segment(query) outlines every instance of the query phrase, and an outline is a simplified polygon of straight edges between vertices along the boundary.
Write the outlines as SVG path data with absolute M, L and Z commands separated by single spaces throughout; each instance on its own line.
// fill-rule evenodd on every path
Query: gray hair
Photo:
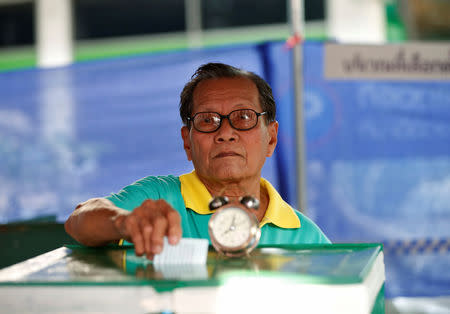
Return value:
M 190 81 L 185 85 L 180 95 L 180 116 L 184 124 L 187 125 L 188 121 L 187 119 L 191 116 L 193 108 L 193 96 L 196 86 L 202 81 L 218 78 L 246 78 L 251 80 L 257 87 L 259 94 L 259 100 L 263 111 L 267 112 L 267 121 L 271 122 L 275 121 L 276 111 L 276 105 L 273 97 L 271 88 L 267 82 L 255 73 L 236 68 L 227 64 L 219 63 L 206 63 L 208 64 L 201 65 L 192 76 Z

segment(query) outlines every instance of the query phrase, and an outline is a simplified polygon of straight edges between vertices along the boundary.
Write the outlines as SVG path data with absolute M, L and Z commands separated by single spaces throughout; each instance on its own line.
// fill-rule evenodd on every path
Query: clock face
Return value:
M 214 219 L 210 220 L 210 229 L 215 240 L 219 244 L 224 247 L 232 248 L 236 248 L 244 246 L 248 243 L 252 235 L 253 224 L 248 214 L 244 210 L 234 207 L 229 207 L 217 212 Z

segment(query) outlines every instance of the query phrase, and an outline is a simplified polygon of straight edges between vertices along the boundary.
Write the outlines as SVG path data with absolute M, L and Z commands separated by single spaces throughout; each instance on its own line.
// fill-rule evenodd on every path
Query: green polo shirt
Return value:
M 150 176 L 142 179 L 126 187 L 117 194 L 113 194 L 107 197 L 116 206 L 130 211 L 139 206 L 147 199 L 163 199 L 179 212 L 181 218 L 183 237 L 198 238 L 204 238 L 209 240 L 208 227 L 208 222 L 212 213 L 208 207 L 209 201 L 213 198 L 194 171 L 177 177 L 172 175 L 166 176 Z M 326 244 L 331 243 L 315 223 L 298 211 L 294 210 L 291 206 L 284 201 L 272 185 L 266 180 L 261 178 L 261 187 L 266 190 L 269 197 L 269 203 L 265 215 L 260 223 L 261 231 L 261 238 L 259 244 L 267 245 L 286 244 Z

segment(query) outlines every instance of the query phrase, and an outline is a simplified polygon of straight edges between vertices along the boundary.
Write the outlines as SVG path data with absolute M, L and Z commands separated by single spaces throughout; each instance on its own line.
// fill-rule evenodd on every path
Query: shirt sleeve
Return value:
M 331 244 L 331 242 L 321 229 L 314 223 L 311 219 L 299 212 L 296 214 L 300 216 L 301 224 L 303 229 L 302 233 L 307 234 L 308 243 L 321 244 Z
M 120 192 L 111 194 L 105 198 L 114 203 L 115 206 L 130 211 L 139 206 L 147 199 L 152 199 L 154 200 L 163 199 L 173 206 L 174 199 L 179 193 L 179 178 L 174 176 L 155 177 L 151 176 L 142 179 L 134 183 L 123 188 Z

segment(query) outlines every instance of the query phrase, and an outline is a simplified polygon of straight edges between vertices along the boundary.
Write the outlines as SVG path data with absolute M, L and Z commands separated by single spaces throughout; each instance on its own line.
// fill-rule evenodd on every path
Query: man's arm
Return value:
M 88 246 L 99 246 L 118 241 L 124 239 L 135 244 L 136 255 L 141 255 L 145 253 L 148 257 L 161 252 L 163 244 L 163 237 L 167 236 L 170 244 L 177 244 L 182 235 L 180 215 L 168 203 L 163 200 L 146 200 L 141 205 L 130 212 L 116 207 L 111 201 L 101 198 L 94 198 L 78 205 L 65 224 L 66 232 L 79 242 Z
M 115 222 L 119 216 L 127 215 L 127 211 L 117 207 L 109 200 L 101 198 L 94 198 L 78 205 L 65 223 L 65 231 L 76 240 L 81 243 L 88 246 L 100 246 L 120 240 L 121 236 L 116 227 Z

